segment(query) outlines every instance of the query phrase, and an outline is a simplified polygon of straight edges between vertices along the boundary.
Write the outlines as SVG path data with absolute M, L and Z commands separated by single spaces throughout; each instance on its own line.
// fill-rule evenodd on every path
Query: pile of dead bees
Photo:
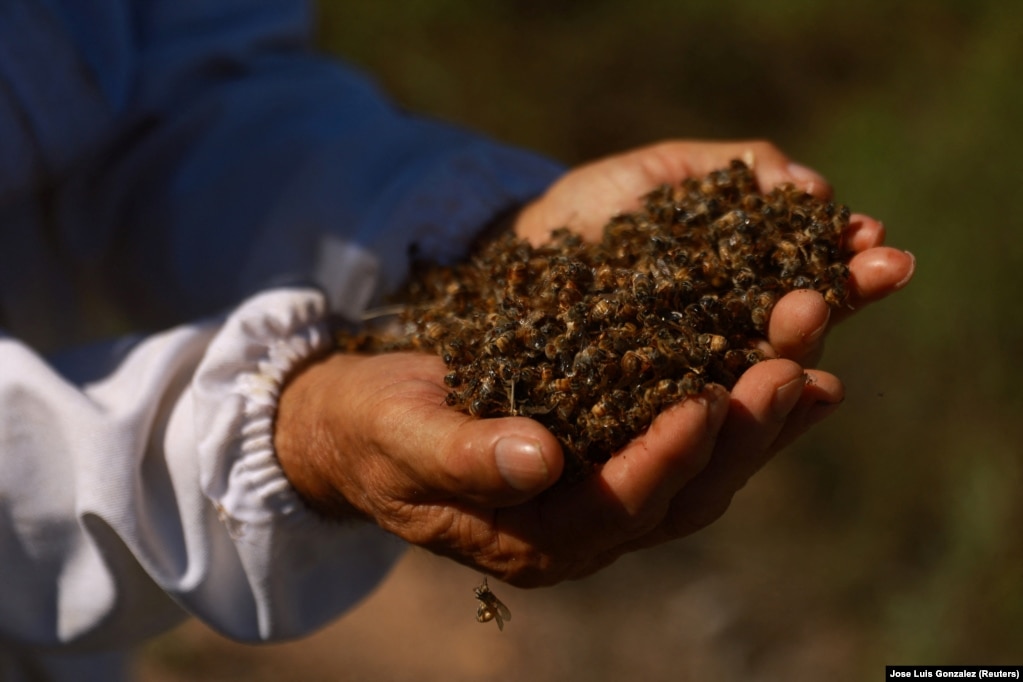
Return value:
M 563 228 L 555 231 L 549 243 L 536 248 L 507 231 L 480 245 L 465 262 L 449 267 L 421 265 L 401 296 L 399 322 L 387 331 L 364 330 L 339 336 L 339 347 L 349 352 L 421 351 L 440 355 L 448 367 L 449 405 L 479 417 L 523 415 L 540 421 L 560 439 L 566 452 L 566 471 L 569 478 L 604 460 L 645 429 L 663 408 L 701 390 L 710 381 L 731 388 L 744 371 L 764 357 L 755 344 L 764 337 L 772 307 L 785 292 L 805 288 L 819 290 L 832 307 L 846 302 L 849 253 L 843 248 L 842 235 L 849 222 L 849 210 L 786 185 L 762 194 L 749 167 L 736 160 L 730 166 L 674 187 L 663 186 L 649 193 L 641 210 L 611 218 L 599 243 L 586 242 Z

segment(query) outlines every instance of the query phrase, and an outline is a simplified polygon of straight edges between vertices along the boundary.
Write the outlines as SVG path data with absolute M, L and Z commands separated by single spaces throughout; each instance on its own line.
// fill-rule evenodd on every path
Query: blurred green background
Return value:
M 823 366 L 847 381 L 847 404 L 750 483 L 722 521 L 698 536 L 625 559 L 593 578 L 536 592 L 493 586 L 515 615 L 503 634 L 473 622 L 475 573 L 413 551 L 378 593 L 333 627 L 301 643 L 257 648 L 233 645 L 191 623 L 148 646 L 139 666 L 142 679 L 463 679 L 882 680 L 886 663 L 1023 663 L 1023 396 L 1019 389 L 1023 359 L 1023 206 L 1020 163 L 1023 158 L 1023 3 L 1006 0 L 861 0 L 857 4 L 791 0 L 633 0 L 410 0 L 402 3 L 321 1 L 320 45 L 370 71 L 402 105 L 550 155 L 571 164 L 665 138 L 766 138 L 830 179 L 838 200 L 886 222 L 889 243 L 915 253 L 917 277 L 904 292 L 863 312 L 832 333 Z

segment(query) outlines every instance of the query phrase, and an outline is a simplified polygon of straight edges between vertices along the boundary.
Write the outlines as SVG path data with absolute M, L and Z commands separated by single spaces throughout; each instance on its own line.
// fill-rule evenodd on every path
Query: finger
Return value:
M 770 447 L 784 428 L 790 414 L 802 400 L 807 391 L 806 373 L 800 365 L 790 360 L 774 359 L 756 364 L 743 374 L 732 390 L 728 417 L 718 439 L 714 457 L 700 477 L 735 490 L 739 489 L 770 457 Z
M 890 247 L 883 246 L 868 249 L 855 255 L 849 263 L 850 275 L 850 297 L 847 308 L 837 310 L 838 319 L 843 319 L 853 312 L 872 302 L 879 300 L 905 287 L 912 278 L 916 265 L 915 258 L 911 253 Z
M 775 451 L 772 445 L 782 432 L 789 416 L 802 399 L 806 386 L 803 368 L 788 359 L 765 360 L 755 365 L 742 376 L 733 389 L 728 415 L 717 441 L 713 457 L 708 465 L 673 501 L 668 519 L 661 532 L 676 537 L 692 533 L 717 519 L 727 508 L 734 494 L 768 461 Z
M 844 247 L 852 252 L 857 253 L 883 245 L 886 233 L 883 223 L 863 214 L 854 213 L 850 215 L 848 226 L 843 235 Z
M 728 409 L 728 393 L 714 385 L 698 397 L 688 398 L 669 408 L 655 419 L 648 431 L 610 458 L 600 470 L 578 484 L 561 491 L 552 491 L 544 506 L 546 545 L 584 547 L 590 554 L 611 548 L 647 532 L 661 521 L 672 498 L 705 467 Z
M 820 293 L 810 289 L 800 289 L 788 293 L 779 300 L 772 311 L 768 324 L 768 340 L 778 355 L 805 364 L 812 364 L 822 352 L 824 339 L 831 315 L 831 310 Z
M 753 377 L 759 385 L 753 385 L 753 395 L 745 396 L 745 385 L 732 395 L 745 406 L 734 410 L 723 428 L 712 464 L 676 498 L 664 522 L 645 536 L 618 548 L 619 552 L 625 553 L 660 544 L 694 532 L 710 524 L 726 511 L 734 494 L 748 476 L 763 466 L 772 455 L 836 409 L 844 397 L 844 389 L 840 381 L 831 374 L 807 369 L 801 392 L 779 428 L 777 415 L 785 410 L 785 404 L 793 398 L 779 394 L 794 389 L 785 387 L 796 378 L 790 364 L 773 377 Z M 726 470 L 729 464 L 745 467 L 745 472 L 729 474 Z M 773 387 L 774 397 L 769 392 Z
M 802 396 L 787 418 L 784 426 L 772 445 L 774 450 L 780 450 L 797 439 L 813 426 L 837 410 L 844 400 L 845 392 L 842 382 L 835 376 L 829 373 L 811 369 L 806 371 L 807 379 Z
M 623 513 L 631 519 L 641 519 L 652 512 L 659 518 L 666 506 L 678 491 L 703 470 L 709 460 L 719 430 L 727 415 L 729 400 L 727 390 L 712 384 L 696 399 L 683 401 L 670 407 L 657 417 L 646 432 L 640 436 L 609 461 L 600 472 L 602 483 L 609 491 L 613 491 Z
M 870 303 L 882 299 L 907 285 L 915 272 L 915 258 L 908 252 L 884 246 L 870 248 L 857 254 L 850 260 L 849 297 L 847 305 L 831 310 L 820 294 L 811 290 L 797 290 L 789 293 L 780 299 L 772 311 L 768 326 L 768 340 L 778 355 L 798 361 L 805 365 L 814 365 L 823 351 L 823 342 L 829 326 L 849 317 L 852 313 Z M 864 237 L 864 241 L 873 241 L 878 235 L 875 231 L 872 237 Z

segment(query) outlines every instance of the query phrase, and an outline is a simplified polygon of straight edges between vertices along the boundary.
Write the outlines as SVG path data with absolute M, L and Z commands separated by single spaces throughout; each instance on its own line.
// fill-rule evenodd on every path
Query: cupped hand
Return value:
M 332 518 L 367 518 L 403 539 L 520 586 L 546 585 L 592 573 L 626 552 L 692 533 L 721 515 L 733 495 L 773 453 L 842 400 L 842 385 L 830 374 L 805 370 L 789 360 L 767 360 L 747 371 L 730 394 L 715 386 L 662 412 L 647 431 L 579 484 L 554 485 L 564 465 L 558 441 L 536 421 L 521 417 L 476 420 L 445 405 L 444 364 L 436 357 L 411 353 L 370 356 L 335 354 L 307 368 L 289 383 L 280 401 L 275 441 L 278 457 L 288 477 L 310 505 Z
M 412 543 L 521 586 L 545 585 L 590 574 L 625 553 L 692 533 L 721 516 L 735 493 L 772 455 L 836 408 L 843 398 L 843 384 L 831 374 L 811 369 L 830 324 L 906 285 L 915 267 L 910 254 L 885 246 L 882 223 L 860 214 L 853 216 L 844 241 L 852 252 L 850 308 L 831 312 L 819 293 L 796 290 L 780 300 L 772 311 L 767 340 L 777 357 L 749 368 L 729 393 L 716 385 L 663 411 L 646 431 L 578 484 L 556 484 L 563 467 L 562 451 L 555 437 L 537 422 L 523 417 L 478 420 L 448 407 L 442 360 L 421 354 L 334 355 L 308 367 L 287 384 L 280 399 L 274 443 L 285 473 L 310 505 L 333 518 L 366 518 Z M 790 182 L 817 196 L 830 197 L 831 187 L 817 173 L 794 163 L 772 145 L 762 142 L 668 142 L 598 161 L 569 172 L 516 216 L 515 231 L 539 245 L 553 229 L 566 226 L 594 240 L 610 216 L 637 208 L 642 196 L 655 186 L 709 173 L 738 157 L 752 165 L 762 190 Z
M 714 142 L 692 141 L 668 141 L 599 160 L 571 170 L 551 186 L 545 194 L 527 206 L 516 216 L 515 231 L 536 245 L 545 242 L 553 229 L 565 226 L 591 239 L 599 239 L 603 227 L 614 214 L 637 210 L 644 195 L 661 184 L 676 184 L 688 177 L 698 177 L 725 166 L 733 159 L 742 159 L 752 167 L 763 192 L 788 182 L 824 200 L 832 196 L 832 188 L 822 176 L 807 167 L 795 163 L 771 143 L 760 141 Z M 853 213 L 843 241 L 853 255 L 850 262 L 850 295 L 846 308 L 832 311 L 817 292 L 806 290 L 792 292 L 777 303 L 770 319 L 768 341 L 779 355 L 810 366 L 819 358 L 826 331 L 834 324 L 867 305 L 903 288 L 912 277 L 916 262 L 910 253 L 883 245 L 886 233 L 882 223 L 866 215 Z

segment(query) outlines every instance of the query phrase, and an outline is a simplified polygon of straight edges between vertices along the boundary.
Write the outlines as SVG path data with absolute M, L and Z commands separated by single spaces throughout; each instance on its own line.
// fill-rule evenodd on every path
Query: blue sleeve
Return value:
M 47 644 L 144 633 L 166 626 L 167 607 L 148 615 L 151 596 L 166 607 L 174 600 L 236 638 L 267 639 L 298 636 L 347 608 L 377 582 L 401 549 L 378 529 L 336 527 L 303 517 L 269 446 L 277 391 L 290 364 L 313 354 L 305 329 L 329 348 L 325 298 L 316 290 L 283 287 L 249 298 L 256 290 L 304 281 L 319 285 L 335 311 L 351 315 L 404 279 L 410 246 L 433 258 L 453 258 L 493 218 L 540 193 L 562 171 L 555 163 L 443 124 L 407 115 L 388 102 L 366 78 L 310 51 L 308 6 L 297 0 L 3 0 L 0 4 L 0 318 L 0 457 L 0 545 L 22 553 L 0 552 L 0 567 L 16 567 L 32 581 L 7 581 L 9 632 Z M 74 320 L 97 318 L 81 285 L 92 284 L 91 275 L 104 277 L 106 290 L 135 324 L 141 318 L 162 327 L 229 308 L 222 325 L 184 324 L 166 333 L 144 336 L 124 354 L 108 342 L 81 356 L 75 367 L 94 370 L 87 380 L 41 357 L 39 337 L 67 346 Z M 24 332 L 38 325 L 53 325 L 52 334 Z
M 433 258 L 456 258 L 478 231 L 499 214 L 539 194 L 562 170 L 553 162 L 439 122 L 407 115 L 385 99 L 365 77 L 315 53 L 309 47 L 309 7 L 293 0 L 179 0 L 103 3 L 50 0 L 47 30 L 65 37 L 66 94 L 76 98 L 76 106 L 52 107 L 53 98 L 24 99 L 21 120 L 33 121 L 45 169 L 56 176 L 53 216 L 58 239 L 74 254 L 97 261 L 129 308 L 164 323 L 220 310 L 261 288 L 281 283 L 314 282 L 325 289 L 338 310 L 351 314 L 404 279 L 410 246 Z M 13 0 L 15 7 L 41 12 L 39 3 Z M 87 135 L 69 135 L 76 126 Z

